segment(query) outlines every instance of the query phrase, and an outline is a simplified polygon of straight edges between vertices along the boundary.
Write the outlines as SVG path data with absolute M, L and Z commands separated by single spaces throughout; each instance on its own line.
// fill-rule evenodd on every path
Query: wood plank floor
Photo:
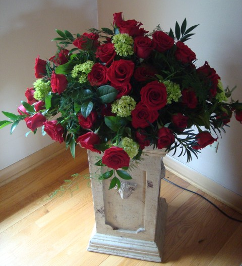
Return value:
M 75 161 L 71 158 L 69 151 L 65 151 L 49 161 L 37 167 L 26 174 L 0 188 L 0 266 L 7 266 L 94 266 L 152 266 L 156 265 L 203 266 L 240 266 L 242 262 L 242 224 L 231 220 L 224 216 L 208 203 L 199 197 L 176 187 L 162 180 L 161 196 L 167 199 L 168 207 L 168 214 L 164 255 L 164 263 L 148 262 L 86 251 L 88 243 L 94 224 L 94 215 L 91 192 L 88 176 L 88 168 L 86 150 L 79 149 Z M 172 174 L 167 172 L 166 176 L 172 181 L 187 188 L 198 191 L 195 187 Z M 224 205 L 199 191 L 228 213 L 241 220 L 242 216 Z M 76 178 L 70 175 L 80 173 L 82 177 Z M 52 197 L 55 190 L 57 195 Z M 63 187 L 67 190 L 64 194 Z M 72 179 L 72 182 L 64 181 Z

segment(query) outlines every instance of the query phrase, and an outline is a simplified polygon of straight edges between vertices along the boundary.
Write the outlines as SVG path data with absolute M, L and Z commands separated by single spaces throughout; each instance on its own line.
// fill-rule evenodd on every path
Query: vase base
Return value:
M 105 234 L 97 233 L 95 227 L 91 237 L 87 250 L 93 252 L 102 253 L 119 256 L 149 261 L 158 262 L 162 262 L 162 256 L 164 243 L 165 227 L 166 216 L 167 208 L 167 204 L 163 198 L 160 198 L 157 218 L 157 225 L 155 237 L 154 241 L 143 240 L 120 236 L 114 235 Z

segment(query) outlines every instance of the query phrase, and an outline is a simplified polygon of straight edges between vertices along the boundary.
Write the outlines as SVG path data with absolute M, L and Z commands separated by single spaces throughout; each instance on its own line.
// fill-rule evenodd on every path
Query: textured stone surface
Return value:
M 122 180 L 121 190 L 113 189 L 109 191 L 110 180 L 99 181 L 97 177 L 109 169 L 108 168 L 95 166 L 97 159 L 98 154 L 88 151 L 89 165 L 91 176 L 92 189 L 96 223 L 93 234 L 89 243 L 88 250 L 98 252 L 117 255 L 139 259 L 160 262 L 161 260 L 162 250 L 164 242 L 164 235 L 167 205 L 164 199 L 160 198 L 160 183 L 161 179 L 165 174 L 165 169 L 162 158 L 166 153 L 162 150 L 146 149 L 140 163 L 134 166 L 130 172 L 132 179 L 128 181 Z

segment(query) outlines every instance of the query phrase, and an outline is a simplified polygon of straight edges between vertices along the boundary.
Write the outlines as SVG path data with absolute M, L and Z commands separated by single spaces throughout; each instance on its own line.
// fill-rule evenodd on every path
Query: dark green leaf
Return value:
M 64 31 L 66 37 L 72 41 L 74 41 L 74 38 L 72 34 L 67 30 Z
M 90 114 L 93 109 L 93 103 L 91 102 L 86 102 L 82 104 L 81 107 L 81 114 L 85 117 L 83 118 L 87 118 Z
M 13 123 L 10 130 L 10 134 L 12 134 L 18 124 L 19 124 L 20 120 L 17 120 L 14 122 Z
M 5 116 L 9 118 L 13 121 L 15 121 L 19 119 L 19 116 L 9 112 L 2 111 L 2 112 Z
M 75 102 L 74 105 L 74 110 L 76 114 L 80 111 L 81 107 L 81 105 L 79 105 L 79 104 Z
M 190 32 L 198 26 L 200 25 L 198 24 L 196 25 L 195 25 L 186 30 L 187 31 L 183 34 L 188 34 Z
M 174 39 L 175 38 L 174 33 L 172 29 L 171 28 L 168 35 Z
M 133 178 L 131 177 L 130 174 L 123 170 L 116 170 L 117 173 L 122 179 L 129 180 Z
M 94 144 L 94 148 L 96 148 L 98 150 L 103 152 L 104 151 L 109 148 L 109 145 L 108 145 L 104 143 L 100 144 Z
M 186 29 L 187 23 L 186 18 L 185 18 L 181 26 L 181 34 L 184 35 Z
M 70 142 L 70 149 L 72 157 L 75 158 L 75 143 L 76 145 L 75 140 L 73 137 Z
M 180 41 L 184 42 L 190 39 L 189 37 L 193 36 L 195 34 L 186 34 L 188 35 L 184 35 L 180 40 Z
M 45 98 L 45 107 L 46 109 L 50 109 L 51 108 L 51 104 L 52 94 L 48 94 Z
M 116 132 L 122 127 L 125 127 L 128 122 L 129 121 L 125 118 L 112 116 L 106 116 L 104 119 L 106 125 L 112 130 Z
M 101 28 L 102 31 L 110 35 L 114 34 L 113 33 L 113 31 L 111 29 L 107 28 Z
M 180 32 L 181 34 L 180 30 L 180 27 L 178 23 L 179 22 L 176 22 L 175 27 L 175 32 L 177 40 L 181 39 L 180 38 Z
M 100 86 L 97 90 L 97 93 L 102 103 L 109 103 L 113 102 L 116 98 L 116 96 L 118 93 L 118 91 L 113 87 L 109 85 L 102 85 L 104 86 Z
M 12 122 L 7 120 L 2 120 L 4 121 L 0 121 L 0 129 L 10 124 L 12 124 Z
M 99 161 L 94 164 L 97 166 L 103 166 L 105 164 L 102 163 L 102 159 L 99 160 Z
M 22 104 L 28 112 L 32 113 L 36 112 L 35 111 L 34 107 L 26 102 L 23 101 L 21 102 Z
M 52 41 L 60 41 L 61 39 L 61 41 L 65 40 L 65 38 L 61 38 L 60 37 L 52 39 Z
M 110 178 L 113 174 L 113 170 L 109 170 L 111 171 L 108 171 L 103 174 L 99 177 L 99 180 L 102 180 Z
M 66 39 L 66 37 L 64 33 L 60 30 L 56 29 L 55 31 L 56 31 L 58 35 L 59 35 L 65 39 Z
M 111 180 L 110 184 L 109 189 L 111 189 L 115 187 L 117 185 L 118 188 L 120 188 L 121 184 L 119 179 L 116 177 L 115 177 Z
M 70 54 L 78 50 L 78 48 L 74 48 L 70 50 L 69 53 Z
M 81 90 L 80 95 L 82 101 L 85 101 L 89 99 L 93 99 L 93 94 L 91 90 L 87 89 L 83 90 Z

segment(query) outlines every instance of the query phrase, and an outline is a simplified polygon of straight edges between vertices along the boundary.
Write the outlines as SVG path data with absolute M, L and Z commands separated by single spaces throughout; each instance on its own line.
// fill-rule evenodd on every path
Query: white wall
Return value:
M 55 43 L 50 40 L 57 36 L 55 29 L 68 30 L 74 33 L 82 33 L 92 27 L 97 27 L 97 4 L 96 0 L 29 0 L 0 0 L 0 80 L 0 111 L 17 112 L 17 108 L 25 98 L 24 94 L 27 87 L 31 87 L 35 80 L 34 71 L 35 58 L 39 55 L 43 59 L 48 59 L 56 52 Z M 26 139 L 25 134 L 28 130 L 23 123 L 14 132 L 10 137 L 9 132 L 10 127 L 4 128 L 0 130 L 0 170 L 12 164 L 46 146 L 53 142 L 48 136 L 42 137 L 40 133 L 38 136 L 29 135 Z M 6 119 L 0 112 L 0 120 Z
M 215 68 L 220 76 L 225 86 L 232 86 L 237 85 L 237 89 L 234 94 L 234 98 L 242 101 L 242 77 L 241 73 L 242 69 L 242 15 L 241 17 L 242 4 L 242 0 L 202 0 L 182 0 L 149 0 L 98 0 L 99 27 L 109 26 L 112 21 L 112 14 L 116 12 L 123 12 L 125 19 L 135 19 L 142 22 L 146 30 L 153 30 L 159 23 L 164 31 L 168 31 L 171 26 L 174 30 L 175 21 L 182 22 L 186 17 L 189 25 L 201 24 L 195 31 L 196 35 L 186 43 L 196 54 L 198 59 L 197 66 L 203 65 L 206 59 L 211 66 Z M 186 164 L 186 157 L 173 157 L 196 171 L 238 194 L 242 196 L 242 125 L 237 122 L 233 119 L 230 127 L 227 132 L 220 141 L 218 154 L 209 148 L 204 149 L 200 155 L 199 159 L 194 158 L 192 162 Z

